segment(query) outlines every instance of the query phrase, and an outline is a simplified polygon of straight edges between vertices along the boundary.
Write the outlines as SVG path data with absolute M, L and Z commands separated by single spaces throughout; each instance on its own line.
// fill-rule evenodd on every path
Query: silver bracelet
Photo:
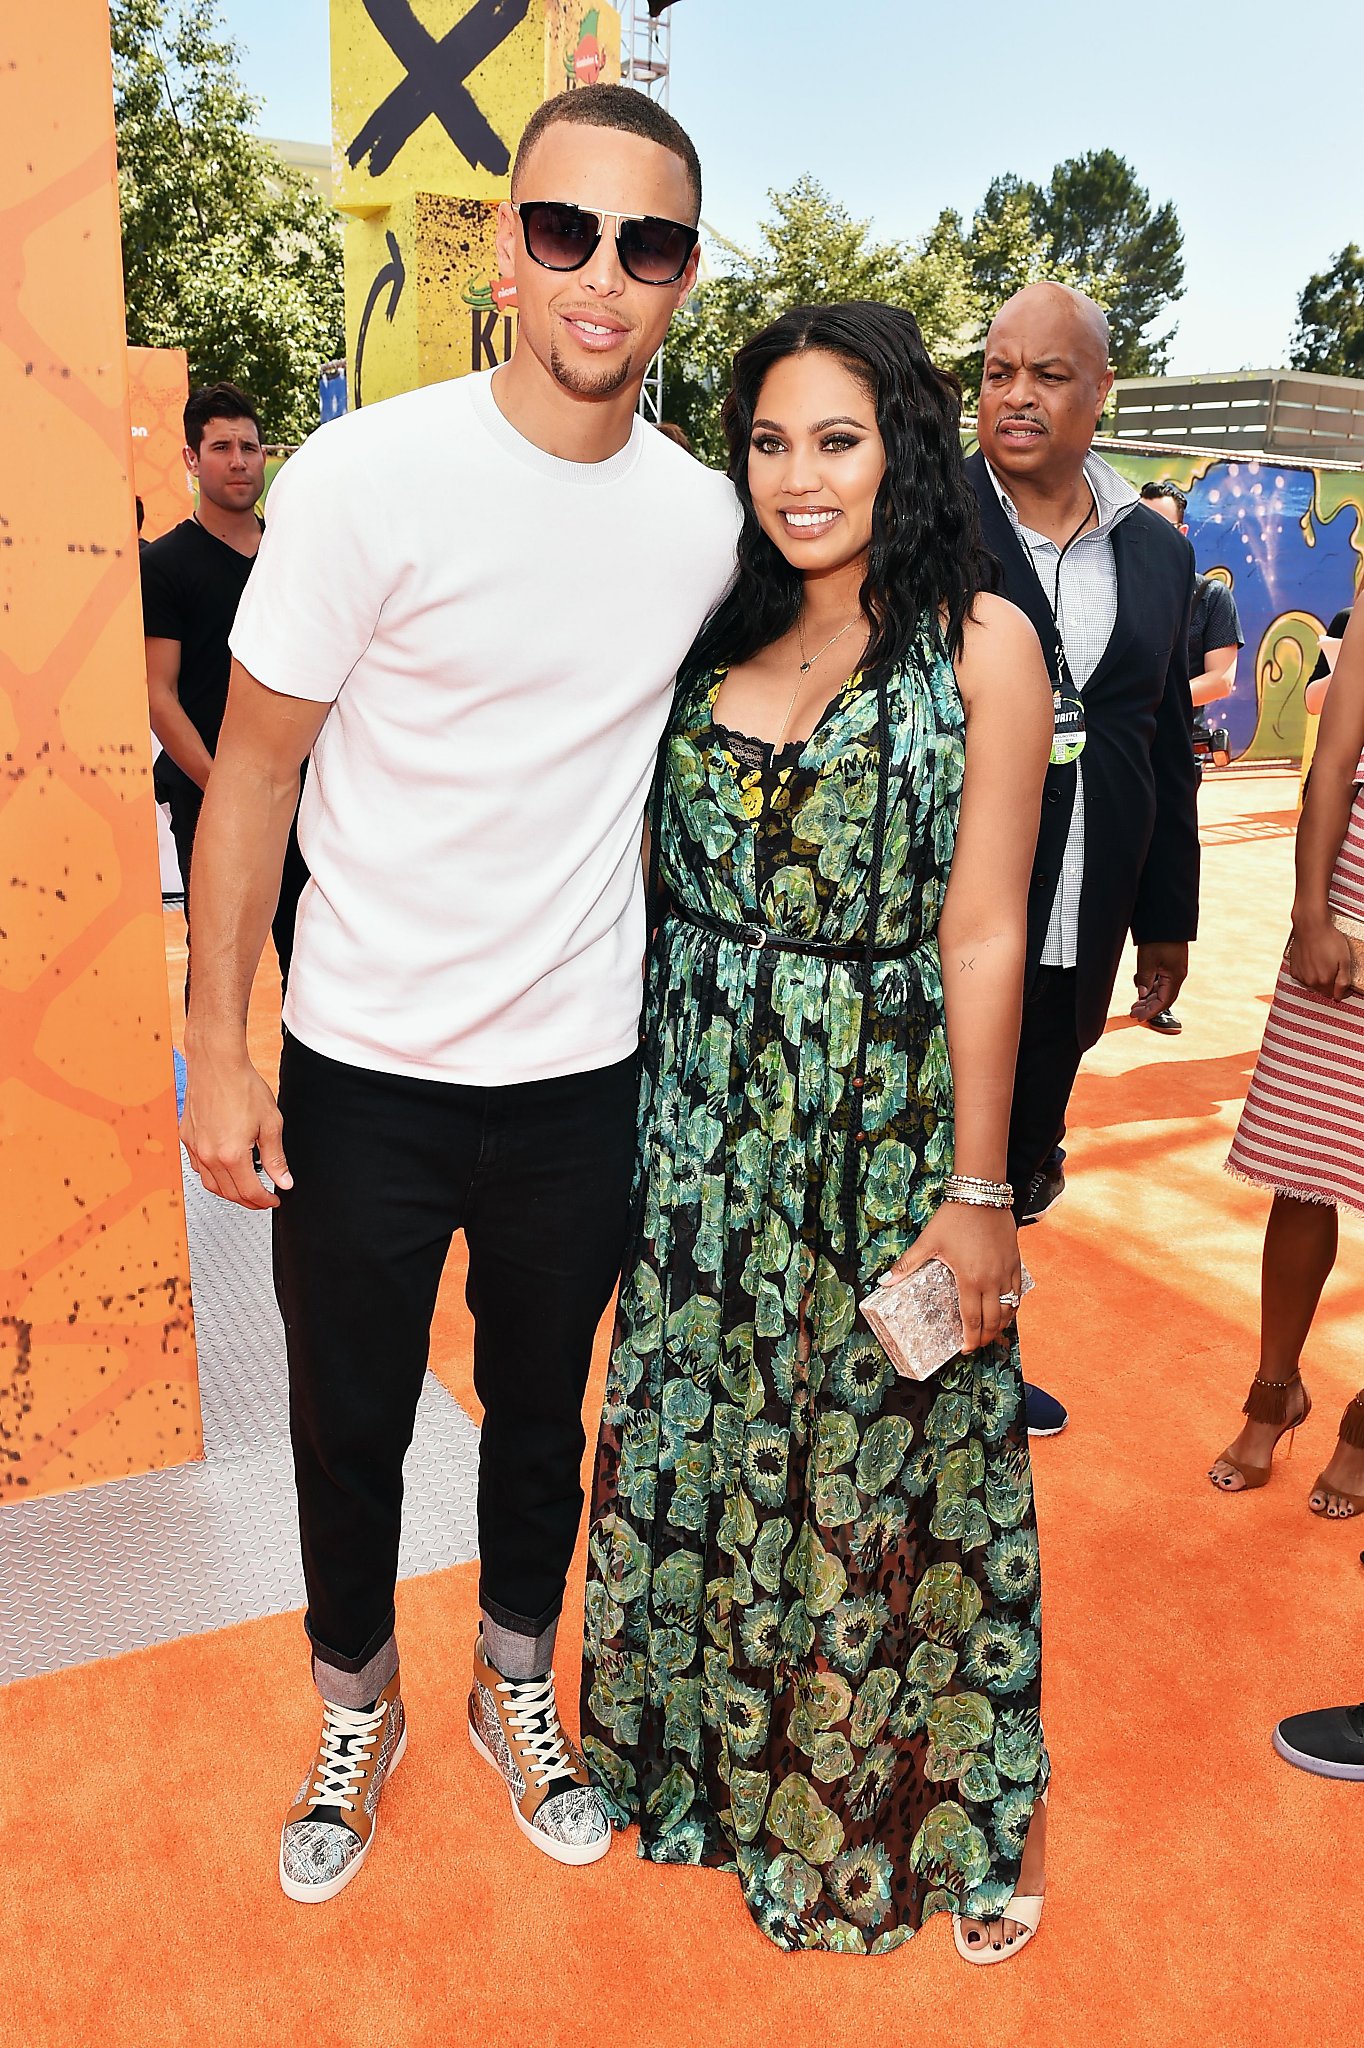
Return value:
M 1012 1209 L 1014 1200 L 1014 1190 L 1008 1182 L 988 1180 L 976 1177 L 953 1174 L 947 1177 L 944 1184 L 943 1200 L 974 1206 L 1002 1209 Z

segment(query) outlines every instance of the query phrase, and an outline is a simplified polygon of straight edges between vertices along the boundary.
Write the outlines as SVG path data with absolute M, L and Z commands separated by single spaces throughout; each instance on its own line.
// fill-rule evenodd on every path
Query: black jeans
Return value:
M 594 1072 L 499 1088 L 456 1085 L 366 1071 L 325 1058 L 288 1036 L 283 1051 L 279 1096 L 292 1186 L 274 1213 L 274 1279 L 288 1342 L 291 1418 L 310 1637 L 326 1663 L 358 1672 L 392 1635 L 405 1454 L 411 1441 L 440 1279 L 454 1231 L 464 1230 L 469 1260 L 467 1298 L 475 1320 L 474 1379 L 484 1409 L 478 1491 L 481 1605 L 494 1621 L 523 1635 L 538 1636 L 558 1613 L 581 1518 L 582 1405 L 595 1332 L 618 1279 L 627 1223 L 638 1091 L 637 1058 Z
M 1008 1145 L 1008 1178 L 1015 1191 L 1015 1214 L 1020 1210 L 1031 1180 L 1059 1144 L 1065 1132 L 1066 1109 L 1082 1056 L 1076 1024 L 1076 969 L 1040 967 L 1024 1001 Z
M 170 811 L 170 825 L 185 894 L 184 907 L 187 949 L 189 944 L 190 882 L 193 848 L 205 792 L 169 763 L 165 772 L 157 777 L 157 800 L 166 802 Z M 278 899 L 271 930 L 280 966 L 282 988 L 287 991 L 299 898 L 310 876 L 298 842 L 296 810 L 286 847 Z M 190 966 L 186 968 L 186 1001 L 190 992 Z M 161 756 L 157 763 L 158 771 L 167 757 Z

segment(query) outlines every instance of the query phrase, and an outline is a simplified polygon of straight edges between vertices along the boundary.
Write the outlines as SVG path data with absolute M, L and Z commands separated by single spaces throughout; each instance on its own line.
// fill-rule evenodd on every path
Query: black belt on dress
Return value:
M 757 952 L 772 951 L 856 964 L 867 960 L 866 942 L 844 944 L 791 937 L 755 923 L 733 925 L 698 911 L 674 904 L 669 904 L 667 916 Z M 898 946 L 876 946 L 871 956 L 873 963 L 908 958 L 919 949 L 920 942 L 907 942 Z

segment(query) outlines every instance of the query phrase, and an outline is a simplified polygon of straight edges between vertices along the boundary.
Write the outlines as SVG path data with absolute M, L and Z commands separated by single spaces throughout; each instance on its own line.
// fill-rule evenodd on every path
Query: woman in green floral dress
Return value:
M 860 304 L 790 313 L 741 351 L 725 416 L 744 519 L 738 580 L 681 678 L 656 794 L 652 838 L 665 905 L 649 968 L 637 1205 L 613 1345 L 591 1515 L 582 1746 L 618 1825 L 639 1823 L 642 1856 L 736 1871 L 751 1915 L 779 1946 L 884 1954 L 938 1911 L 970 1917 L 974 1941 L 1000 1948 L 1047 1765 L 1040 1720 L 1039 1565 L 1018 1351 L 1008 1299 L 1019 1287 L 1018 1243 L 1010 1211 L 943 1199 L 949 1173 L 1001 1182 L 1023 978 L 1025 901 L 1050 732 L 1050 691 L 1032 627 L 991 594 L 960 454 L 956 382 L 933 368 L 908 313 Z M 956 1273 L 968 1348 L 925 1384 L 897 1376 L 857 1309 L 875 1280 L 939 1256 Z

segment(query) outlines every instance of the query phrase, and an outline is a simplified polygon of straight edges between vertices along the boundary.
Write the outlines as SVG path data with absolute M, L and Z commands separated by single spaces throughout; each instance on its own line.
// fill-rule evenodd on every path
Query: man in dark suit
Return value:
M 1128 930 L 1138 943 L 1134 1016 L 1143 1022 L 1173 1004 L 1188 971 L 1188 945 L 1196 935 L 1199 864 L 1186 638 L 1195 574 L 1192 548 L 1178 531 L 1142 504 L 1135 490 L 1092 451 L 1091 441 L 1111 384 L 1106 319 L 1091 299 L 1062 285 L 1026 287 L 998 312 L 987 338 L 978 423 L 980 450 L 967 465 L 981 508 L 985 542 L 1001 567 L 1003 592 L 1032 618 L 1052 672 L 1057 729 L 1045 787 L 1030 905 L 1026 986 L 1008 1164 L 1020 1221 L 1036 1220 L 1065 1186 L 1059 1152 L 1069 1095 L 1084 1051 L 1102 1035 Z M 1061 1404 L 1029 1387 L 1029 1425 L 1034 1434 L 1055 1434 L 1067 1420 Z

